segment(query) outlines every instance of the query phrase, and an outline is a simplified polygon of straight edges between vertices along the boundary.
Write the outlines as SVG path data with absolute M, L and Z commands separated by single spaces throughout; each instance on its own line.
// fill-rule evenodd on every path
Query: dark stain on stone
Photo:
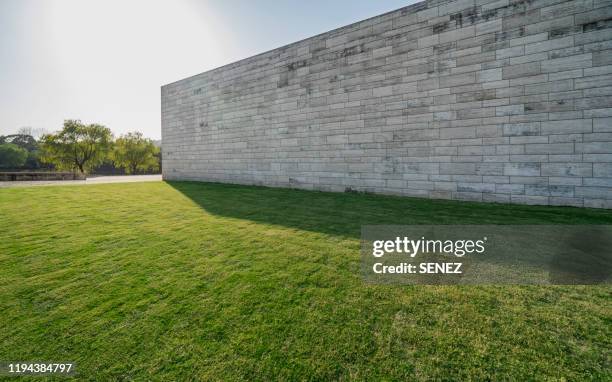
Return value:
M 288 74 L 286 73 L 281 73 L 280 78 L 278 82 L 278 88 L 282 88 L 283 87 L 288 86 Z
M 495 35 L 495 40 L 496 42 L 508 40 L 510 36 L 511 37 L 509 32 L 497 32 Z
M 473 24 L 477 21 L 481 19 L 483 15 L 480 15 L 477 7 L 473 7 L 464 10 L 460 12 L 450 15 L 450 20 L 455 21 L 455 25 L 459 27 L 463 26 L 465 22 L 466 23 Z
M 466 10 L 461 14 L 463 14 L 463 18 L 468 20 L 469 24 L 473 24 L 480 19 L 479 15 L 478 14 L 478 9 L 475 7 Z
M 487 21 L 492 18 L 505 17 L 518 14 L 519 13 L 523 13 L 523 14 L 527 11 L 528 5 L 532 4 L 534 0 L 524 0 L 520 1 L 514 1 L 510 4 L 505 6 L 489 10 L 482 13 L 481 18 Z
M 525 31 L 524 27 L 521 27 L 516 29 L 508 31 L 504 31 L 496 32 L 495 35 L 495 41 L 497 42 L 509 40 L 515 38 L 521 37 L 525 35 Z
M 456 26 L 461 27 L 463 26 L 463 17 L 462 13 L 458 13 L 450 16 L 450 20 L 453 21 L 455 21 Z
M 404 36 L 400 33 L 401 34 L 397 34 L 390 36 L 386 37 L 386 42 L 387 40 L 386 46 L 390 45 L 394 47 L 397 47 L 402 40 L 402 36 Z
M 433 32 L 434 34 L 443 32 L 444 31 L 448 29 L 449 25 L 449 23 L 447 22 L 443 22 L 441 23 L 440 23 L 433 25 Z
M 482 92 L 479 92 L 476 99 L 477 101 L 481 101 L 494 99 L 496 98 L 496 94 L 494 89 L 489 89 L 491 90 L 486 90 Z
M 432 73 L 436 72 L 441 73 L 449 69 L 449 65 L 448 62 L 444 61 L 437 61 L 433 63 L 431 64 L 433 64 L 431 68 L 432 70 L 428 73 Z
M 481 16 L 483 20 L 487 21 L 492 18 L 495 18 L 497 15 L 497 9 L 492 9 L 494 10 L 489 10 L 487 11 L 482 13 Z
M 434 54 L 436 55 L 443 54 L 455 48 L 456 43 L 454 42 L 449 43 L 441 44 L 434 46 Z
M 344 50 L 340 52 L 340 57 L 346 57 L 350 56 L 364 52 L 364 44 L 360 44 L 343 49 Z
M 509 48 L 509 43 L 508 41 L 504 41 L 498 42 L 492 41 L 490 42 L 483 42 L 482 47 L 482 51 L 483 53 L 488 52 L 492 52 L 501 49 Z
M 569 27 L 563 27 L 565 28 L 560 28 L 552 30 L 549 33 L 551 39 L 554 38 L 564 36 L 569 34 L 571 30 L 571 28 Z
M 598 21 L 584 24 L 581 25 L 582 31 L 583 32 L 587 32 L 595 30 L 599 30 L 603 29 L 610 28 L 612 27 L 612 18 L 608 18 L 608 19 Z
M 331 77 L 329 81 L 330 83 L 337 82 L 341 80 L 342 80 L 342 76 L 340 75 L 335 75 Z
M 288 64 L 287 67 L 289 71 L 293 71 L 298 69 L 307 65 L 307 61 L 305 60 L 301 60 Z

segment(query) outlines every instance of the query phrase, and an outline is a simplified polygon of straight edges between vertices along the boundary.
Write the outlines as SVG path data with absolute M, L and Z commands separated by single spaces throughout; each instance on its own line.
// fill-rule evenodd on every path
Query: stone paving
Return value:
M 67 185 L 88 185 L 93 184 L 116 183 L 148 182 L 161 181 L 162 175 L 126 175 L 124 176 L 101 176 L 91 177 L 85 180 L 51 181 L 16 181 L 0 182 L 0 188 L 28 187 L 33 186 Z

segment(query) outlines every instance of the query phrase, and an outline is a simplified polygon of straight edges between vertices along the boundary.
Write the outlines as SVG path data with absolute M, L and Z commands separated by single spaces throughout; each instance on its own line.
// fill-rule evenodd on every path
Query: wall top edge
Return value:
M 339 32 L 353 28 L 361 24 L 366 23 L 379 18 L 383 18 L 396 13 L 403 16 L 408 14 L 417 12 L 426 9 L 431 5 L 434 6 L 455 1 L 456 0 L 424 0 L 419 2 L 387 12 L 377 15 L 346 25 L 323 32 L 303 39 L 268 50 L 230 63 L 190 76 L 165 84 L 161 86 L 162 89 L 175 84 L 192 79 L 199 76 L 230 68 L 258 58 L 274 51 L 288 49 L 295 45 L 303 43 L 309 40 L 313 40 L 322 36 Z

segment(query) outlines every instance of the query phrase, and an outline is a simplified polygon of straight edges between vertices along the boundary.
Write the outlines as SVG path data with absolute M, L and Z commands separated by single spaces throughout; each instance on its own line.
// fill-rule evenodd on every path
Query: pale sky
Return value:
M 22 127 L 55 131 L 60 129 L 64 119 L 80 119 L 84 122 L 105 124 L 117 135 L 130 131 L 140 131 L 150 138 L 160 139 L 160 87 L 165 84 L 357 21 L 418 2 L 411 0 L 165 0 L 0 0 L 0 135 L 14 133 Z

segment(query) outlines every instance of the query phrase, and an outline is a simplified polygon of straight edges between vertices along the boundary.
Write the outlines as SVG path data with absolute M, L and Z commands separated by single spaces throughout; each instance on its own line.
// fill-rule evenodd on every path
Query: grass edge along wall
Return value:
M 423 197 L 509 203 L 561 205 L 612 208 L 612 3 L 608 0 L 535 0 L 515 1 L 461 0 L 457 1 L 425 1 L 322 34 L 163 86 L 162 97 L 163 178 L 167 180 L 195 180 L 333 191 L 352 190 Z

